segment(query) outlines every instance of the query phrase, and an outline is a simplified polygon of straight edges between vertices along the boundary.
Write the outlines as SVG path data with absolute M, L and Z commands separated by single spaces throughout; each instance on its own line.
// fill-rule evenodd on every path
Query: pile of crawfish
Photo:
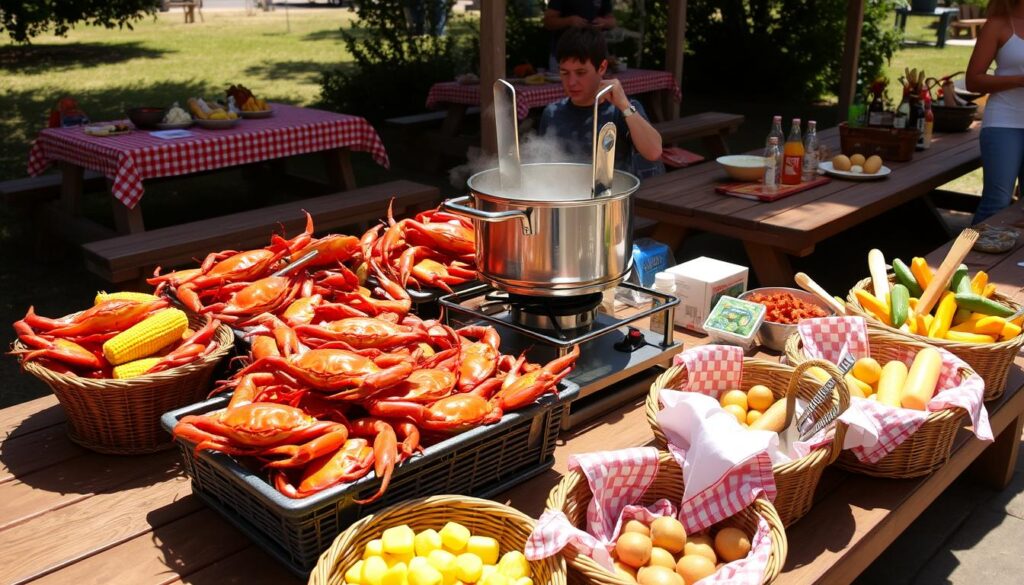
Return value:
M 456 330 L 437 321 L 407 315 L 397 322 L 370 317 L 350 317 L 292 326 L 272 315 L 265 315 L 253 329 L 250 362 L 231 378 L 220 383 L 219 390 L 233 390 L 232 398 L 225 410 L 203 415 L 183 417 L 174 430 L 174 436 L 196 443 L 196 452 L 210 450 L 253 458 L 269 473 L 271 483 L 287 497 L 302 498 L 338 484 L 357 480 L 373 469 L 382 482 L 377 493 L 357 503 L 369 503 L 384 495 L 395 465 L 421 451 L 421 438 L 441 437 L 500 420 L 504 413 L 529 405 L 546 392 L 556 392 L 556 384 L 569 373 L 579 354 L 577 349 L 542 366 L 499 352 L 500 337 L 492 327 L 471 326 Z
M 113 366 L 104 358 L 103 343 L 168 306 L 168 300 L 155 298 L 151 300 L 127 300 L 121 299 L 101 300 L 85 311 L 61 318 L 40 317 L 30 305 L 25 317 L 12 324 L 19 339 L 27 348 L 9 352 L 20 357 L 22 365 L 34 361 L 52 371 L 65 375 L 99 379 L 113 378 Z M 160 360 L 145 373 L 155 373 L 183 365 L 210 354 L 219 346 L 215 334 L 220 324 L 215 318 L 199 329 L 186 332 L 182 339 L 159 353 Z
M 244 251 L 230 250 L 209 254 L 198 268 L 181 270 L 161 275 L 159 267 L 148 283 L 156 286 L 156 294 L 170 293 L 193 312 L 209 314 L 240 329 L 255 325 L 268 314 L 276 315 L 291 325 L 349 317 L 377 317 L 398 322 L 408 314 L 412 303 L 406 287 L 430 287 L 450 291 L 450 286 L 475 279 L 473 226 L 463 218 L 436 210 L 422 212 L 414 218 L 395 221 L 389 204 L 386 225 L 379 225 L 367 231 L 360 237 L 336 234 L 315 238 L 312 218 L 308 214 L 305 232 L 289 239 L 274 234 L 268 247 Z M 311 260 L 304 258 L 314 252 Z

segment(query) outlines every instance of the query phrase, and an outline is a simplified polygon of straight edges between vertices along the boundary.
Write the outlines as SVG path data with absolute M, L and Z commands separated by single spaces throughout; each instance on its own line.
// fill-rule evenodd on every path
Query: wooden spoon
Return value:
M 914 310 L 914 314 L 921 315 L 927 315 L 939 299 L 941 292 L 946 289 L 954 273 L 979 237 L 979 233 L 973 229 L 969 228 L 962 231 L 955 241 L 927 287 L 921 296 Z
M 794 278 L 795 282 L 803 289 L 817 296 L 824 302 L 838 315 L 845 315 L 846 311 L 845 307 L 829 294 L 817 283 L 806 274 L 802 272 L 798 272 Z

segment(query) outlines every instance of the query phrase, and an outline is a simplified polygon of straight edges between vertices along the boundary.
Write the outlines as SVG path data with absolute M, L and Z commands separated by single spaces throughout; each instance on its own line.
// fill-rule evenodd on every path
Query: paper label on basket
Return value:
M 704 345 L 689 349 L 675 356 L 673 364 L 686 366 L 686 385 L 679 390 L 704 393 L 717 398 L 722 391 L 739 387 L 742 377 L 743 357 L 744 353 L 742 348 L 736 346 L 718 345 Z

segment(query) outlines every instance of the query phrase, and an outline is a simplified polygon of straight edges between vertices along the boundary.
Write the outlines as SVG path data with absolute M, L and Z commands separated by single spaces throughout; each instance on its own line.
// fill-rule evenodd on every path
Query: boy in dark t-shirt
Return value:
M 554 136 L 573 162 L 592 162 L 593 110 L 595 97 L 602 87 L 611 86 L 612 90 L 605 95 L 606 103 L 599 105 L 598 128 L 610 121 L 616 124 L 616 168 L 637 175 L 640 179 L 664 173 L 664 167 L 660 161 L 662 150 L 661 136 L 650 124 L 642 107 L 638 101 L 627 98 L 618 79 L 603 80 L 603 75 L 608 66 L 606 45 L 603 36 L 597 29 L 589 28 L 570 28 L 560 39 L 557 49 L 559 72 L 567 97 L 546 107 L 541 117 L 538 129 L 539 136 Z

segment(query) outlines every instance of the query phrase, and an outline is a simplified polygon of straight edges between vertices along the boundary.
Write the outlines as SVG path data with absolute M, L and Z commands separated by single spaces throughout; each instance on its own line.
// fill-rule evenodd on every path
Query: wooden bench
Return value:
M 195 23 L 195 13 L 198 9 L 200 19 L 204 21 L 201 9 L 203 4 L 202 0 L 172 0 L 165 3 L 168 8 L 182 7 L 184 11 L 184 23 Z
M 91 242 L 83 246 L 86 264 L 91 271 L 112 283 L 122 283 L 148 276 L 155 266 L 169 267 L 193 262 L 211 252 L 227 249 L 244 249 L 264 245 L 269 241 L 271 233 L 282 228 L 290 235 L 298 234 L 305 226 L 305 210 L 312 215 L 317 231 L 323 231 L 385 218 L 388 202 L 394 197 L 394 215 L 400 216 L 432 207 L 441 195 L 437 187 L 401 180 L 208 219 Z
M 705 112 L 656 123 L 652 125 L 662 136 L 663 145 L 667 146 L 691 140 L 700 139 L 713 156 L 720 156 L 730 153 L 725 140 L 727 135 L 735 132 L 745 119 L 743 115 L 718 112 Z
M 47 174 L 34 177 L 27 177 L 9 180 L 0 182 L 0 202 L 9 207 L 28 207 L 44 201 L 59 198 L 61 189 L 62 176 L 58 174 Z M 101 174 L 94 171 L 85 171 L 84 176 L 84 190 L 102 190 L 106 188 L 106 178 Z
M 963 4 L 959 6 L 960 13 L 956 20 L 950 23 L 950 27 L 955 37 L 961 37 L 962 33 L 966 32 L 968 37 L 972 39 L 977 38 L 978 30 L 985 24 L 986 20 L 983 10 L 981 6 Z

